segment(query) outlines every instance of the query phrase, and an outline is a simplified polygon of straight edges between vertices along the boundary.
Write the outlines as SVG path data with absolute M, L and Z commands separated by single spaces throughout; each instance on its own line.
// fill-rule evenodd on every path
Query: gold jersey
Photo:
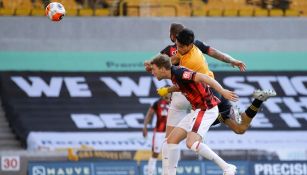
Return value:
M 194 45 L 193 45 L 192 49 L 187 53 L 185 55 L 181 55 L 179 65 L 182 66 L 183 66 L 194 71 L 202 73 L 207 75 L 211 77 L 212 78 L 214 78 L 214 76 L 213 72 L 209 70 L 208 64 L 205 57 L 201 51 Z

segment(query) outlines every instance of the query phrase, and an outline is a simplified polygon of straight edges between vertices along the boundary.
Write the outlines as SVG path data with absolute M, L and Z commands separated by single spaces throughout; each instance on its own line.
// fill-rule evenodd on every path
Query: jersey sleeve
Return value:
M 194 43 L 196 47 L 200 49 L 202 53 L 207 54 L 208 54 L 208 53 L 210 46 L 201 41 L 197 40 L 196 39 Z
M 175 74 L 177 80 L 179 80 L 185 82 L 189 82 L 194 81 L 194 77 L 196 73 L 196 72 L 190 70 L 183 67 L 178 67 L 176 70 L 175 68 L 173 73 Z
M 170 45 L 164 48 L 164 49 L 159 52 L 162 54 L 164 54 L 169 55 L 170 51 Z

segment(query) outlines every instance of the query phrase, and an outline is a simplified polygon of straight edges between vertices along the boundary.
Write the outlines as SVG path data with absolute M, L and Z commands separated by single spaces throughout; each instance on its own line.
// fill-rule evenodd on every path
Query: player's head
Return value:
M 193 47 L 194 39 L 194 32 L 191 30 L 187 28 L 185 28 L 177 34 L 176 38 L 176 42 L 177 50 L 180 54 L 184 55 L 185 54 Z
M 151 62 L 152 70 L 152 74 L 159 80 L 163 79 L 170 78 L 170 74 L 167 74 L 171 71 L 169 71 L 171 68 L 171 61 L 169 57 L 167 55 L 163 54 L 158 54 Z
M 183 25 L 179 23 L 172 23 L 170 27 L 170 37 L 171 41 L 175 43 L 176 39 L 176 35 L 181 31 L 184 29 L 184 25 Z

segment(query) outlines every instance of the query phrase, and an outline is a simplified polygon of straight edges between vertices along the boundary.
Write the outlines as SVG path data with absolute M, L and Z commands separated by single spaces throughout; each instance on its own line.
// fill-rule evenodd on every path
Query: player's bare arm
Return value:
M 152 119 L 154 115 L 154 111 L 155 112 L 153 108 L 151 106 L 148 110 L 144 120 L 143 135 L 143 137 L 147 137 L 148 131 L 147 127 L 150 122 Z
M 236 92 L 230 91 L 228 90 L 223 88 L 217 81 L 210 77 L 204 74 L 198 73 L 196 73 L 194 79 L 195 82 L 200 82 L 204 84 L 206 84 L 213 88 L 225 98 L 232 101 L 236 101 L 240 98 L 234 93 Z
M 239 60 L 234 59 L 234 58 L 229 55 L 218 50 L 212 47 L 210 47 L 208 51 L 208 55 L 214 58 L 223 62 L 231 64 L 233 67 L 237 67 L 241 70 L 239 71 L 246 71 L 246 67 L 245 63 Z

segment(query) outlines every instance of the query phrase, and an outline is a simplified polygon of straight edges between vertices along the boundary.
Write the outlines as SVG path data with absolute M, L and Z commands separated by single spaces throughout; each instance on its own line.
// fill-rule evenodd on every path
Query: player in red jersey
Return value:
M 161 152 L 162 144 L 165 138 L 166 121 L 167 121 L 168 110 L 170 99 L 171 94 L 168 95 L 163 97 L 154 102 L 155 103 L 151 106 L 150 106 L 145 117 L 144 122 L 143 133 L 143 137 L 147 137 L 148 131 L 147 127 L 155 113 L 157 118 L 156 123 L 153 134 L 152 143 L 152 157 L 149 159 L 147 169 L 147 175 L 154 175 L 155 173 L 156 166 L 156 162 L 160 152 Z
M 189 54 L 194 56 L 189 58 L 185 58 L 186 56 L 181 53 L 184 48 L 186 52 L 190 51 L 185 49 L 191 44 L 197 47 L 201 52 L 223 62 L 231 64 L 234 67 L 238 67 L 242 71 L 247 70 L 245 65 L 241 60 L 237 60 L 226 54 L 214 48 L 213 48 L 198 40 L 193 41 L 189 45 L 185 46 L 180 45 L 179 52 L 177 54 L 177 45 L 175 44 L 168 46 L 160 52 L 169 56 L 171 60 L 174 65 L 182 65 L 194 71 L 204 73 L 212 77 L 214 77 L 212 72 L 208 68 L 206 61 L 204 63 L 205 58 L 198 59 L 198 63 L 196 63 L 198 54 Z M 227 100 L 221 96 L 213 90 L 214 94 L 221 100 L 221 102 L 218 107 L 219 107 L 220 114 L 218 118 L 213 124 L 224 123 L 237 134 L 243 134 L 248 128 L 253 118 L 257 113 L 259 108 L 263 101 L 266 101 L 269 97 L 277 95 L 275 91 L 269 90 L 258 90 L 254 92 L 253 96 L 255 99 L 249 108 L 244 112 L 240 114 L 238 110 Z M 166 137 L 169 135 L 172 130 L 187 113 L 187 109 L 189 109 L 190 104 L 183 95 L 179 92 L 174 92 L 172 96 L 172 100 L 170 106 L 167 124 Z M 181 32 L 184 28 L 184 26 L 180 24 L 172 23 L 170 29 L 170 37 L 171 41 L 175 43 L 177 34 Z M 163 157 L 163 167 L 167 167 L 167 157 L 163 155 L 163 152 L 167 151 L 163 148 L 162 153 Z M 162 90 L 172 92 L 171 88 L 162 88 L 158 89 L 159 96 L 161 91 Z M 150 72 L 150 65 L 148 60 L 145 64 L 145 69 Z M 191 50 L 196 51 L 194 46 Z M 162 174 L 166 175 L 167 171 Z M 204 64 L 203 68 L 200 67 Z M 242 122 L 235 122 L 240 121 Z
M 203 143 L 203 139 L 210 127 L 217 118 L 218 116 L 218 109 L 219 99 L 213 95 L 210 87 L 214 89 L 225 98 L 232 101 L 238 101 L 238 96 L 233 92 L 223 88 L 217 81 L 205 74 L 196 72 L 183 67 L 171 65 L 170 58 L 166 55 L 158 55 L 151 61 L 152 73 L 158 80 L 167 79 L 171 79 L 178 91 L 181 91 L 191 104 L 193 109 L 193 111 L 182 119 L 176 127 L 175 127 L 167 138 L 168 168 L 168 175 L 175 175 L 177 166 L 179 159 L 179 150 L 178 145 L 182 140 L 186 138 L 186 144 L 188 148 L 200 155 L 216 163 L 223 171 L 225 175 L 234 175 L 236 171 L 236 166 L 227 163 L 215 153 L 205 144 Z

